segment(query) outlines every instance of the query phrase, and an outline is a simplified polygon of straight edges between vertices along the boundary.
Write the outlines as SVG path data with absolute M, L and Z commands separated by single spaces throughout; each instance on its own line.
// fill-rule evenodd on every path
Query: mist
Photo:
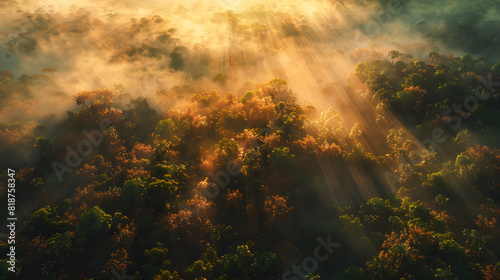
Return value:
M 43 90 L 32 88 L 29 98 L 39 104 L 51 92 L 71 96 L 82 90 L 101 88 L 117 88 L 133 97 L 145 96 L 156 104 L 159 98 L 169 98 L 168 104 L 184 96 L 176 96 L 175 89 L 189 84 L 191 93 L 213 89 L 223 92 L 234 91 L 242 95 L 245 86 L 280 77 L 287 81 L 301 99 L 305 99 L 323 109 L 331 105 L 318 93 L 331 82 L 343 83 L 359 60 L 372 56 L 385 58 L 388 50 L 395 49 L 421 59 L 426 59 L 429 51 L 434 49 L 444 53 L 449 52 L 498 55 L 498 31 L 498 6 L 491 0 L 469 5 L 474 9 L 455 8 L 444 1 L 434 3 L 435 9 L 429 12 L 425 1 L 298 1 L 291 3 L 284 1 L 170 1 L 168 7 L 160 1 L 62 1 L 2 1 L 0 39 L 0 70 L 11 70 L 17 79 L 22 75 L 40 75 L 42 70 L 48 67 L 54 68 L 45 82 Z M 458 34 L 442 35 L 452 32 L 448 21 L 459 16 L 461 24 L 468 27 Z M 483 48 L 484 40 L 466 44 L 462 43 L 471 34 L 488 40 L 488 47 Z M 492 34 L 479 34 L 474 30 L 487 24 L 493 28 L 480 28 Z M 53 108 L 56 113 L 65 112 L 67 104 Z M 36 106 L 43 113 L 45 106 Z M 214 80 L 218 73 L 223 75 Z

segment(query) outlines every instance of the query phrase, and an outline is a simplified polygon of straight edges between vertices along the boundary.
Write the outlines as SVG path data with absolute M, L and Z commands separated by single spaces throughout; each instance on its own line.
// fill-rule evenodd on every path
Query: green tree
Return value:
M 266 279 L 271 276 L 275 275 L 276 269 L 277 269 L 278 261 L 276 256 L 277 255 L 270 251 L 267 251 L 260 255 L 257 259 L 254 265 L 255 269 L 255 271 L 259 279 Z
M 277 147 L 279 148 L 274 148 L 270 154 L 268 156 L 271 167 L 278 168 L 278 169 L 283 168 L 287 168 L 294 164 L 295 155 L 294 155 L 290 153 L 290 149 L 287 147 Z
M 40 234 L 50 236 L 52 233 L 57 232 L 65 231 L 69 229 L 70 225 L 69 221 L 62 221 L 62 219 L 57 213 L 56 209 L 47 206 L 40 209 L 33 213 L 30 219 L 27 224 L 28 231 L 34 234 L 38 235 Z
M 232 160 L 236 160 L 238 158 L 239 150 L 239 146 L 237 142 L 233 139 L 229 139 L 225 138 L 221 140 L 220 140 L 218 144 L 215 145 L 215 153 L 217 157 L 220 162 L 225 163 Z
M 82 214 L 81 218 L 76 230 L 76 234 L 83 238 L 89 239 L 93 239 L 101 237 L 109 231 L 111 226 L 111 222 L 112 218 L 111 215 L 107 214 L 97 206 L 96 206 Z
M 164 210 L 167 206 L 177 198 L 178 194 L 178 183 L 174 180 L 170 179 L 170 176 L 166 176 L 162 179 L 153 178 L 146 183 L 143 191 L 141 195 L 144 197 L 145 203 L 146 206 L 152 209 L 156 209 L 160 211 Z
M 209 277 L 211 273 L 213 268 L 211 264 L 209 263 L 205 264 L 202 260 L 196 260 L 191 267 L 187 268 L 186 273 L 193 279 L 202 279 L 202 277 Z
M 140 205 L 140 191 L 145 188 L 144 187 L 144 182 L 139 178 L 136 178 L 126 181 L 122 189 L 121 188 L 120 198 L 121 202 L 125 205 L 126 210 L 132 210 L 129 208 Z
M 177 272 L 175 270 L 172 274 L 170 271 L 166 270 L 162 270 L 159 274 L 154 277 L 153 280 L 180 280 L 180 279 Z
M 499 77 L 500 75 L 500 63 L 497 64 L 493 66 L 492 65 L 491 71 L 492 75 Z
M 215 83 L 219 83 L 220 85 L 224 85 L 226 81 L 226 77 L 221 73 L 219 73 L 215 75 L 212 80 Z
M 68 259 L 75 253 L 79 250 L 74 248 L 72 243 L 75 237 L 74 233 L 69 231 L 64 233 L 56 233 L 50 238 L 45 241 L 45 243 L 48 247 L 47 254 L 52 255 L 59 259 L 62 263 L 66 264 Z
M 163 248 L 163 244 L 157 242 L 156 246 L 151 249 L 146 249 L 144 252 L 144 256 L 146 260 L 142 273 L 144 278 L 151 278 L 155 275 L 160 274 L 160 268 L 170 268 L 171 264 L 167 258 L 168 248 Z
M 473 61 L 472 57 L 470 56 L 472 55 L 466 54 L 464 55 L 460 58 L 460 62 L 466 65 L 471 65 Z
M 431 63 L 433 63 L 435 59 L 439 56 L 439 53 L 437 51 L 433 50 L 429 53 L 429 57 L 431 58 Z
M 255 95 L 256 94 L 252 91 L 246 91 L 243 96 L 244 97 L 241 97 L 240 101 L 242 104 L 246 104 L 246 102 L 252 99 Z
M 227 249 L 231 243 L 232 239 L 238 234 L 234 232 L 233 233 L 233 229 L 231 225 L 226 226 L 224 225 L 217 225 L 212 228 L 212 232 L 211 239 L 212 244 L 216 245 L 220 251 L 223 251 Z

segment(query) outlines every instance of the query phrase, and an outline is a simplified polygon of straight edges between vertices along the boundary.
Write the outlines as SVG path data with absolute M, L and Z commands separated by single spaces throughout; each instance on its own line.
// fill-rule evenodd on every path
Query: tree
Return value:
M 270 164 L 271 167 L 276 168 L 280 170 L 285 170 L 294 164 L 295 155 L 290 153 L 290 149 L 287 147 L 283 147 L 279 148 L 274 148 L 270 154 L 268 156 Z
M 219 162 L 220 163 L 224 164 L 231 160 L 235 160 L 238 158 L 239 150 L 239 146 L 237 142 L 233 139 L 229 139 L 225 138 L 221 140 L 220 139 L 219 143 L 215 145 L 215 153 Z
M 106 271 L 120 271 L 125 270 L 128 266 L 132 264 L 132 263 L 129 258 L 129 254 L 127 250 L 124 248 L 120 248 L 113 253 L 112 252 L 111 257 L 108 261 L 105 266 Z
M 355 139 L 358 138 L 363 135 L 364 132 L 363 131 L 361 127 L 358 123 L 355 123 L 351 130 L 349 134 L 349 138 Z
M 170 262 L 167 257 L 168 249 L 164 248 L 162 243 L 157 243 L 154 248 L 144 250 L 144 256 L 146 261 L 142 271 L 142 276 L 147 279 L 151 279 L 155 275 L 159 274 L 161 271 L 160 269 L 165 267 L 169 268 L 171 266 Z
M 221 97 L 221 95 L 215 90 L 210 90 L 212 91 L 194 94 L 191 98 L 192 101 L 197 101 L 199 105 L 202 109 L 203 108 L 210 106 L 216 103 Z
M 301 30 L 301 26 L 297 18 L 289 17 L 285 17 L 281 22 L 281 27 L 283 31 L 286 36 L 298 36 L 302 34 Z
M 148 264 L 152 265 L 153 267 L 157 267 L 164 266 L 168 264 L 169 264 L 167 257 L 168 249 L 164 248 L 163 249 L 163 244 L 159 243 L 156 246 L 149 250 L 146 249 L 144 252 L 145 257 L 148 259 Z
M 212 271 L 213 267 L 210 262 L 206 264 L 201 260 L 196 260 L 191 267 L 187 268 L 186 273 L 193 279 L 204 279 L 201 277 L 209 277 Z
M 389 51 L 388 55 L 391 59 L 393 63 L 394 61 L 394 59 L 398 58 L 400 56 L 400 52 L 396 50 L 392 50 L 390 51 Z
M 168 141 L 172 141 L 176 140 L 177 137 L 175 132 L 178 130 L 176 125 L 175 122 L 170 119 L 166 119 L 159 122 L 155 129 L 155 134 L 162 138 L 168 139 L 166 140 Z
M 492 66 L 491 70 L 491 74 L 497 77 L 500 77 L 500 63 L 497 64 L 493 66 Z
M 156 211 L 163 211 L 167 206 L 169 207 L 171 202 L 175 201 L 178 195 L 178 183 L 174 180 L 170 179 L 170 176 L 165 176 L 164 179 L 153 178 L 147 181 L 141 194 L 144 198 L 145 206 L 155 210 Z
M 214 266 L 214 274 L 221 277 L 222 279 L 227 278 L 232 279 L 236 279 L 240 275 L 241 271 L 241 262 L 238 255 L 234 254 L 225 254 L 220 258 L 215 261 Z
M 86 107 L 94 105 L 95 106 L 100 105 L 108 107 L 113 103 L 112 99 L 115 94 L 114 90 L 108 89 L 98 89 L 91 91 L 88 90 L 79 92 L 73 97 L 77 105 L 85 105 Z
M 363 269 L 359 267 L 355 267 L 353 266 L 351 267 L 345 268 L 340 275 L 334 278 L 334 280 L 364 280 L 365 278 L 365 274 Z
M 275 275 L 275 272 L 278 265 L 278 261 L 275 254 L 271 251 L 267 251 L 257 257 L 257 258 L 254 265 L 256 274 L 258 279 L 268 279 L 268 277 Z
M 112 218 L 111 215 L 107 214 L 97 206 L 96 206 L 82 214 L 81 218 L 76 230 L 76 234 L 83 238 L 89 239 L 93 239 L 101 237 L 109 231 L 111 226 L 111 222 Z
M 57 138 L 47 139 L 46 139 L 42 137 L 37 137 L 36 140 L 35 148 L 36 148 L 40 157 L 40 162 L 45 165 L 46 164 L 50 161 L 54 148 L 56 145 L 55 144 L 58 139 Z
M 0 88 L 2 87 L 6 87 L 10 86 L 11 82 L 11 79 L 9 77 L 1 76 L 0 77 Z
M 170 56 L 171 60 L 170 65 L 173 69 L 178 70 L 183 70 L 184 68 L 184 58 L 182 54 L 178 52 L 175 51 L 170 54 Z
M 231 224 L 227 226 L 223 225 L 217 225 L 212 228 L 211 242 L 215 245 L 222 251 L 226 250 L 229 246 L 232 239 L 238 234 L 234 232 L 233 231 Z
M 429 53 L 429 57 L 431 58 L 431 64 L 433 63 L 435 59 L 439 56 L 439 53 L 437 51 L 433 50 Z
M 61 217 L 57 213 L 56 209 L 47 206 L 40 209 L 33 213 L 30 219 L 27 224 L 27 229 L 32 232 L 38 235 L 39 234 L 50 236 L 53 232 L 62 231 L 67 231 L 70 225 L 68 221 L 63 221 Z
M 166 270 L 162 270 L 159 274 L 154 277 L 153 280 L 180 280 L 180 279 L 177 272 L 175 270 L 172 274 L 170 271 Z
M 466 65 L 471 65 L 473 61 L 473 59 L 470 54 L 466 54 L 464 55 L 460 58 L 460 62 Z
M 246 91 L 243 96 L 242 98 L 241 96 L 240 102 L 244 104 L 248 101 L 252 99 L 255 95 L 255 93 L 251 91 Z
M 294 207 L 287 206 L 286 198 L 282 197 L 278 195 L 273 196 L 269 197 L 265 200 L 264 207 L 264 212 L 269 224 L 272 224 L 278 220 L 282 220 L 291 213 Z
M 68 112 L 68 118 L 66 122 L 81 129 L 83 127 L 88 127 L 93 129 L 102 127 L 102 121 L 106 119 L 112 121 L 106 125 L 119 124 L 120 118 L 123 114 L 121 110 L 113 108 L 112 109 L 113 99 L 116 93 L 111 89 L 101 89 L 99 88 L 95 90 L 88 90 L 79 92 L 75 95 L 73 97 L 77 105 L 84 105 L 84 108 L 80 109 L 76 114 Z
M 66 263 L 66 259 L 72 257 L 70 256 L 78 251 L 78 250 L 72 246 L 72 242 L 75 236 L 76 235 L 72 232 L 69 231 L 64 233 L 58 233 L 54 234 L 51 238 L 47 239 L 45 242 L 48 247 L 47 254 L 51 255 L 55 255 L 62 263 Z
M 226 81 L 226 77 L 221 73 L 219 73 L 215 75 L 212 80 L 215 83 L 219 83 L 220 85 L 224 85 Z
M 5 77 L 9 79 L 9 80 L 13 80 L 14 79 L 14 75 L 11 70 L 4 70 L 0 71 L 0 77 Z

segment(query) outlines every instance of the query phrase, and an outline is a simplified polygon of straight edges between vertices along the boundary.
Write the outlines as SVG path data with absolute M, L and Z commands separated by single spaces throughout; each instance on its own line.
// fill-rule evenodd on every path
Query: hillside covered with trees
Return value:
M 21 158 L 20 149 L 33 150 L 37 156 L 30 166 L 16 165 L 19 202 L 18 208 L 32 212 L 19 232 L 20 275 L 30 280 L 41 272 L 49 279 L 70 279 L 112 276 L 111 270 L 132 272 L 140 279 L 277 279 L 294 264 L 299 263 L 315 249 L 317 236 L 324 236 L 341 245 L 307 277 L 318 280 L 319 275 L 336 279 L 495 279 L 498 275 L 499 164 L 498 135 L 499 91 L 489 92 L 475 76 L 499 78 L 498 68 L 466 55 L 440 64 L 416 60 L 410 63 L 366 59 L 357 65 L 352 77 L 365 82 L 348 89 L 365 106 L 374 105 L 377 109 L 370 125 L 379 127 L 385 142 L 376 143 L 379 153 L 369 153 L 362 125 L 345 127 L 341 116 L 330 108 L 318 114 L 312 106 L 302 106 L 284 80 L 276 79 L 255 85 L 239 97 L 230 92 L 225 94 L 212 90 L 192 95 L 189 101 L 178 109 L 160 113 L 150 107 L 145 98 L 132 99 L 125 108 L 114 107 L 121 95 L 115 90 L 101 89 L 80 92 L 72 97 L 79 108 L 71 112 L 50 131 L 40 124 L 12 122 L 2 124 L 2 158 Z M 443 132 L 433 147 L 423 145 L 415 139 L 433 138 L 436 129 Z M 402 120 L 404 128 L 390 128 L 385 119 L 393 114 Z M 361 178 L 358 172 L 367 176 L 373 188 L 360 190 Z M 7 76 L 3 91 L 32 81 L 11 82 Z M 453 104 L 466 104 L 458 111 L 447 113 Z M 86 139 L 96 141 L 88 148 L 78 146 Z M 376 195 L 365 202 L 363 191 Z M 473 95 L 478 102 L 463 103 Z M 333 202 L 341 196 L 343 205 Z M 1 180 L 8 181 L 5 171 Z

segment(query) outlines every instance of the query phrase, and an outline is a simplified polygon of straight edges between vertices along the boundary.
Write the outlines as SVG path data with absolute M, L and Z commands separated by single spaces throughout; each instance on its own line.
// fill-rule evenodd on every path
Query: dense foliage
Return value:
M 443 56 L 433 52 L 427 62 L 412 59 L 393 51 L 387 60 L 363 60 L 357 65 L 345 90 L 356 100 L 367 119 L 348 127 L 337 110 L 330 108 L 318 114 L 316 108 L 300 103 L 285 80 L 275 79 L 255 85 L 239 94 L 209 91 L 192 94 L 185 103 L 165 112 L 154 110 L 146 98 L 135 98 L 124 105 L 125 94 L 117 90 L 101 89 L 79 92 L 73 97 L 77 107 L 61 120 L 53 119 L 49 126 L 22 120 L 33 105 L 29 100 L 2 104 L 3 112 L 22 112 L 0 126 L 2 182 L 7 182 L 6 168 L 16 168 L 18 207 L 25 213 L 24 224 L 18 232 L 19 279 L 110 279 L 123 270 L 140 279 L 278 279 L 293 266 L 312 256 L 320 237 L 341 244 L 307 276 L 305 271 L 287 279 L 500 279 L 500 232 L 496 221 L 500 218 L 500 152 L 498 148 L 500 116 L 500 92 L 493 82 L 500 80 L 499 65 L 491 66 L 485 58 Z M 13 89 L 44 82 L 45 75 L 15 79 L 9 70 L 0 73 L 0 91 L 7 93 Z M 173 69 L 183 69 L 182 49 L 171 54 Z M 0 248 L 1 256 L 6 256 L 8 244 L 2 239 Z M 6 187 L 2 183 L 0 192 L 6 198 Z M 396 126 L 394 117 L 403 123 Z

